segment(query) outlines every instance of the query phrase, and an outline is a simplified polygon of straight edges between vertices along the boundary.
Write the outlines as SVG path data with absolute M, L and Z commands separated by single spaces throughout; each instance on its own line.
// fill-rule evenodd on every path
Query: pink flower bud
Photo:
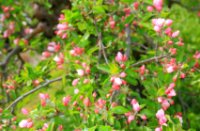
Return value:
M 140 111 L 140 107 L 139 104 L 136 99 L 132 99 L 131 104 L 134 110 L 136 111 Z
M 146 121 L 147 119 L 146 115 L 142 115 L 141 118 L 142 120 Z
M 79 78 L 76 79 L 75 78 L 72 82 L 72 85 L 75 86 L 78 84 L 79 80 Z
M 118 52 L 115 58 L 115 59 L 118 63 L 127 61 L 127 56 L 122 54 L 121 52 Z
M 63 97 L 62 101 L 64 106 L 68 106 L 69 102 L 70 102 L 71 98 L 70 96 L 65 96 L 67 97 Z
M 47 51 L 44 51 L 42 54 L 43 57 L 46 58 L 50 57 L 51 55 L 51 53 Z
M 166 43 L 169 45 L 172 45 L 173 43 L 174 42 L 170 40 Z
M 162 131 L 162 127 L 158 127 L 154 130 L 157 131 Z
M 125 72 L 121 72 L 120 75 L 121 79 L 122 78 L 126 77 L 126 73 Z
M 179 35 L 180 31 L 176 31 L 172 33 L 172 38 L 175 38 Z
M 128 123 L 130 124 L 135 118 L 135 116 L 134 115 L 130 115 L 129 117 L 128 115 Z
M 153 0 L 153 6 L 154 6 L 156 10 L 160 12 L 162 10 L 163 0 Z
M 173 21 L 174 20 L 168 19 L 165 21 L 165 25 L 170 26 L 172 25 Z
M 184 79 L 186 77 L 185 73 L 181 73 L 180 76 L 181 79 Z
M 27 115 L 29 114 L 29 112 L 26 108 L 22 108 L 21 110 L 22 114 Z
M 166 110 L 170 107 L 170 103 L 166 100 L 163 100 L 162 103 L 162 107 L 165 111 Z
M 133 5 L 135 10 L 138 10 L 139 4 L 139 2 L 134 2 Z
M 90 100 L 87 96 L 83 101 L 83 104 L 87 107 L 89 107 L 91 104 Z
M 148 6 L 147 9 L 148 12 L 151 12 L 155 9 L 151 6 Z
M 176 48 L 170 48 L 169 50 L 170 54 L 175 55 L 176 53 Z

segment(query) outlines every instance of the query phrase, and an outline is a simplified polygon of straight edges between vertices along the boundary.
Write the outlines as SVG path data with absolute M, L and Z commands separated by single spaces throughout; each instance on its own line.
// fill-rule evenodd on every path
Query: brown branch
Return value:
M 18 46 L 17 46 L 10 52 L 9 53 L 1 63 L 0 61 L 0 67 L 2 67 L 2 70 L 5 70 L 6 65 L 8 64 L 10 60 L 13 56 L 18 54 L 22 51 L 22 47 Z M 39 33 L 43 31 L 45 27 L 46 26 L 42 23 L 39 23 L 35 30 L 30 34 L 27 35 L 23 38 L 25 39 L 29 41 L 29 40 L 33 38 L 33 36 L 34 36 Z
M 59 77 L 51 80 L 46 80 L 46 82 L 45 82 L 33 89 L 20 96 L 9 105 L 6 109 L 7 110 L 11 108 L 14 108 L 18 102 L 22 100 L 26 97 L 40 89 L 41 89 L 46 86 L 54 82 L 62 80 L 63 77 Z
M 147 63 L 155 62 L 163 58 L 168 57 L 171 55 L 163 55 L 154 57 L 141 61 L 140 61 L 131 65 L 131 67 L 140 66 L 144 64 L 149 64 Z

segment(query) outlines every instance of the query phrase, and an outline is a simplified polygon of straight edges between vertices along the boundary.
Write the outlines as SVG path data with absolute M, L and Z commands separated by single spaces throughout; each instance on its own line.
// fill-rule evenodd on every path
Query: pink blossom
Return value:
M 99 100 L 98 98 L 98 100 L 95 104 L 96 107 L 102 109 L 105 107 L 106 101 L 100 98 Z
M 159 119 L 165 116 L 165 113 L 163 109 L 161 109 L 157 111 L 156 116 L 158 119 Z
M 146 121 L 147 119 L 146 115 L 142 115 L 141 118 L 142 120 Z
M 181 124 L 183 123 L 182 113 L 181 112 L 177 112 L 179 113 L 176 113 L 175 118 L 178 118 Z
M 193 54 L 193 58 L 198 59 L 200 59 L 200 51 L 196 51 L 194 55 Z
M 63 39 L 67 37 L 67 35 L 66 31 L 70 29 L 68 23 L 66 22 L 62 23 L 61 23 L 57 25 L 57 29 L 55 33 Z M 62 19 L 62 18 L 61 17 L 61 19 Z
M 139 4 L 139 2 L 134 2 L 133 5 L 135 10 L 138 10 Z
M 171 89 L 169 93 L 167 93 L 167 96 L 170 98 L 177 95 L 176 94 L 176 93 L 174 89 L 172 89 L 172 91 Z
M 162 127 L 158 127 L 154 130 L 157 131 L 162 131 Z
M 158 19 L 152 19 L 152 23 L 154 26 L 163 27 L 165 23 L 165 19 L 161 18 L 156 18 Z
M 56 56 L 55 55 L 54 60 L 57 64 L 58 68 L 62 68 L 62 66 L 64 63 L 64 54 L 63 53 L 59 53 L 59 56 Z
M 125 72 L 121 72 L 120 75 L 121 79 L 122 78 L 126 77 L 126 73 Z
M 170 40 L 166 43 L 169 45 L 172 45 L 173 43 L 174 42 Z
M 32 128 L 33 124 L 32 120 L 26 119 L 28 120 L 24 120 L 20 121 L 19 126 L 21 128 Z
M 172 55 L 175 55 L 176 53 L 176 48 L 170 48 L 169 51 Z
M 179 35 L 180 31 L 179 30 L 172 33 L 172 38 L 175 38 Z
M 128 118 L 128 123 L 130 124 L 135 118 L 135 116 L 133 115 L 129 115 Z
M 65 96 L 67 97 L 63 97 L 62 101 L 64 106 L 68 106 L 69 102 L 70 102 L 71 98 L 70 96 Z
M 109 24 L 111 29 L 114 29 L 116 24 L 116 23 L 113 18 L 114 17 L 110 17 L 109 20 Z
M 88 79 L 84 79 L 83 83 L 86 84 L 90 82 L 90 80 Z
M 166 69 L 168 73 L 170 73 L 174 72 L 174 67 L 171 65 L 169 65 Z
M 122 80 L 121 79 L 117 77 L 118 78 L 114 78 L 114 83 L 113 81 L 114 84 L 119 86 L 122 85 Z
M 181 79 L 183 79 L 187 76 L 186 75 L 185 73 L 181 73 L 180 76 Z
M 26 128 L 28 124 L 28 120 L 22 120 L 21 122 L 20 120 L 19 127 L 22 128 Z
M 50 42 L 48 45 L 47 50 L 51 52 L 58 52 L 59 51 L 61 47 L 60 44 L 56 44 L 55 42 Z
M 21 110 L 22 114 L 27 115 L 29 114 L 29 112 L 26 108 L 22 108 Z
M 48 94 L 40 93 L 39 96 L 41 100 L 41 104 L 43 107 L 46 106 L 46 102 L 49 98 L 49 95 Z
M 13 42 L 15 45 L 19 45 L 20 39 L 21 38 L 17 38 L 16 39 L 15 38 Z
M 156 116 L 160 125 L 166 125 L 167 119 L 165 116 L 165 113 L 163 109 L 161 109 L 157 111 Z
M 157 26 L 154 26 L 154 31 L 157 31 L 155 32 L 160 33 L 161 31 L 161 27 Z
M 72 85 L 75 86 L 78 84 L 79 80 L 79 78 L 76 79 L 75 78 L 72 82 Z
M 166 100 L 163 100 L 161 104 L 162 104 L 162 108 L 165 110 L 167 110 L 170 106 L 170 102 L 169 104 L 168 100 L 164 99 Z
M 74 94 L 78 94 L 79 93 L 79 89 L 75 88 L 77 89 L 74 89 Z
M 174 20 L 168 19 L 165 21 L 165 25 L 170 26 L 172 25 L 173 21 Z
M 59 21 L 63 21 L 65 18 L 64 14 L 60 14 L 58 21 L 59 19 Z
M 170 38 L 172 34 L 172 29 L 170 27 L 165 30 L 165 34 L 169 36 Z
M 139 70 L 139 72 L 141 76 L 144 75 L 146 70 L 145 65 L 142 65 Z
M 43 57 L 46 58 L 50 57 L 51 55 L 51 53 L 47 51 L 44 51 L 42 54 Z
M 85 48 L 75 47 L 74 46 L 73 50 L 70 50 L 70 54 L 73 56 L 80 56 L 82 53 L 83 55 L 84 49 Z
M 118 52 L 115 58 L 115 60 L 119 63 L 127 61 L 127 56 L 122 54 L 121 52 Z
M 139 112 L 141 108 L 140 108 L 139 104 L 136 99 L 132 99 L 131 102 L 131 104 L 134 110 L 138 112 L 138 110 Z
M 167 89 L 166 89 L 165 93 L 168 94 L 173 88 L 174 90 L 175 84 L 175 83 L 171 83 Z
M 91 104 L 90 100 L 87 96 L 83 101 L 83 104 L 87 107 L 89 107 Z
M 84 76 L 84 70 L 80 69 L 77 69 L 77 72 L 79 76 Z
M 160 12 L 162 9 L 163 4 L 163 0 L 153 0 L 153 6 L 154 6 L 156 10 Z
M 153 6 L 148 6 L 147 9 L 148 12 L 152 12 L 154 10 Z
M 41 100 L 45 100 L 49 99 L 49 95 L 46 93 L 47 94 L 41 93 L 40 92 L 39 96 Z
M 129 8 L 124 8 L 125 16 L 129 16 L 131 13 L 131 9 Z

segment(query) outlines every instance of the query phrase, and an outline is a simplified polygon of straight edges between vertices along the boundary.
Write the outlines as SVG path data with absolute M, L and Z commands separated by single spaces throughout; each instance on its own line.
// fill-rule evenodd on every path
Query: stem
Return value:
M 62 80 L 62 77 L 60 77 L 50 80 L 46 80 L 46 82 L 45 82 L 33 89 L 22 95 L 12 102 L 6 109 L 7 110 L 11 108 L 13 108 L 14 110 L 14 108 L 18 102 L 22 100 L 26 97 L 40 89 L 41 89 L 46 86 L 54 82 Z

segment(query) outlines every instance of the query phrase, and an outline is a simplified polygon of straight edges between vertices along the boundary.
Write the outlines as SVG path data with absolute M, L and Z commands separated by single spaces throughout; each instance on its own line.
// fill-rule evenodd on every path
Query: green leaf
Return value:
M 109 126 L 100 126 L 98 129 L 98 131 L 112 131 L 112 128 Z
M 104 7 L 101 5 L 97 5 L 99 6 L 94 6 L 93 8 L 94 14 L 104 14 L 105 12 Z
M 111 109 L 111 111 L 112 113 L 117 114 L 123 114 L 128 112 L 129 110 L 126 108 L 122 106 L 117 106 Z
M 102 71 L 109 73 L 110 73 L 110 67 L 109 69 L 108 65 L 98 65 L 97 68 Z

